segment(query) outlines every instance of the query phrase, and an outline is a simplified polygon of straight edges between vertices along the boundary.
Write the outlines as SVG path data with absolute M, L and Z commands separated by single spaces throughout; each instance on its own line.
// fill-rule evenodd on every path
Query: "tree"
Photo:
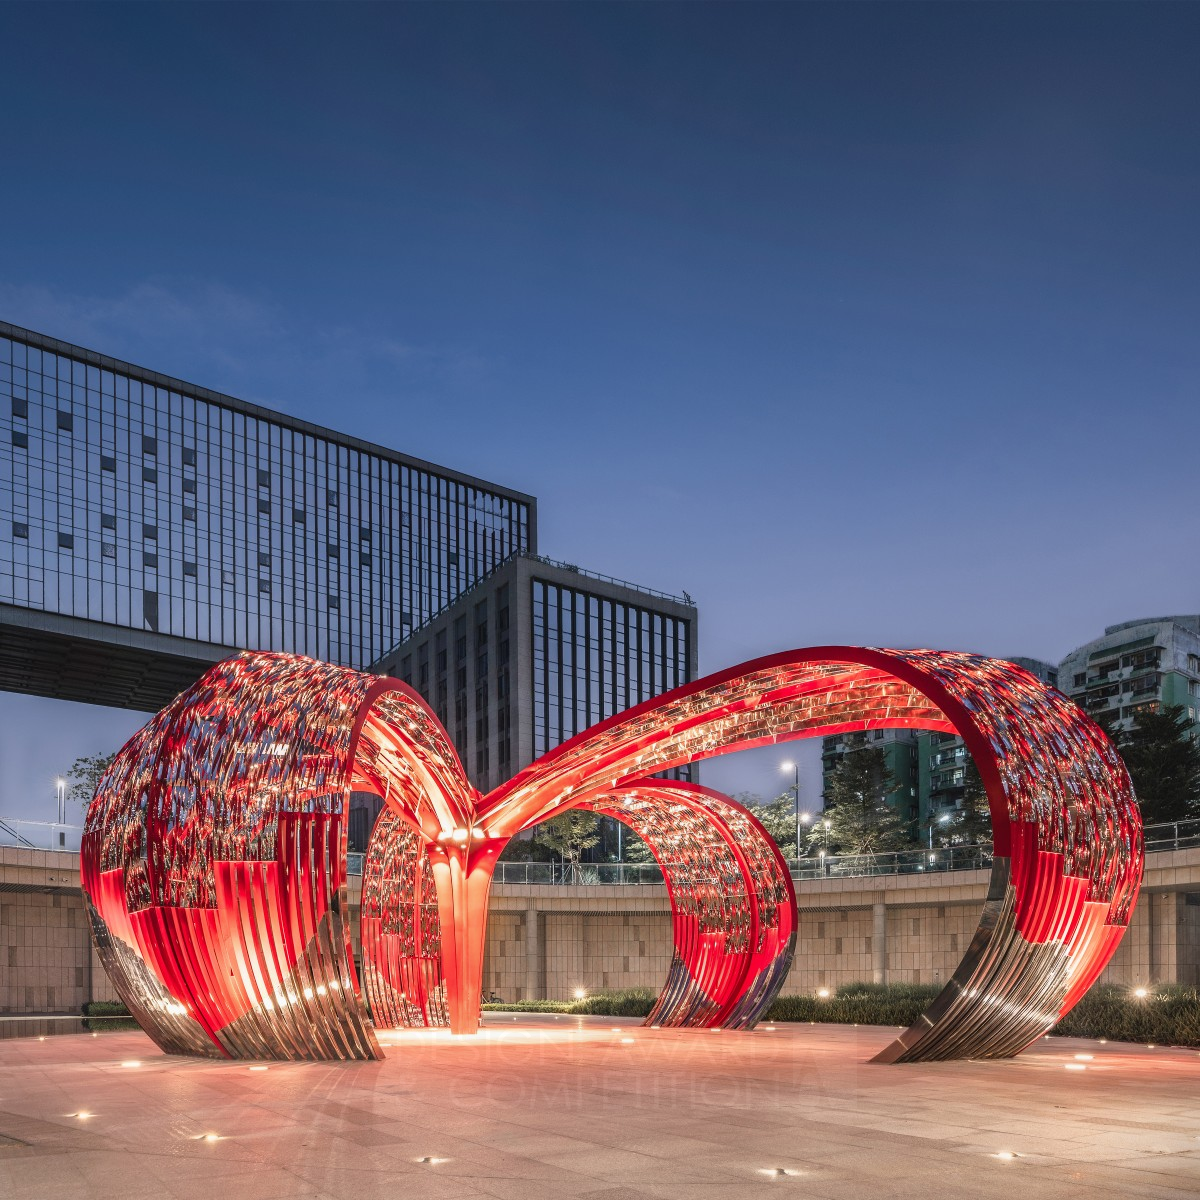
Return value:
M 1169 705 L 1155 710 L 1146 709 L 1136 713 L 1132 730 L 1117 732 L 1116 744 L 1129 771 L 1146 823 L 1169 822 L 1200 816 L 1200 750 L 1184 707 Z
M 594 847 L 600 840 L 599 818 L 592 812 L 580 809 L 568 809 L 557 816 L 538 824 L 534 829 L 534 840 L 561 856 L 570 878 L 578 874 L 578 867 L 583 851 Z
M 967 760 L 964 775 L 964 792 L 957 820 L 952 827 L 955 838 L 963 844 L 974 845 L 991 843 L 993 835 L 989 802 L 980 772 L 972 758 Z
M 992 828 L 989 804 L 982 778 L 973 759 L 968 758 L 964 770 L 964 791 L 959 807 L 948 814 L 951 819 L 943 822 L 931 811 L 929 819 L 932 823 L 933 843 L 940 846 L 970 846 L 992 843 Z M 927 823 L 924 827 L 927 831 L 931 827 Z
M 786 858 L 798 857 L 797 838 L 797 823 L 794 794 L 788 790 L 769 803 L 763 803 L 757 795 L 741 794 L 734 798 L 752 810 Z
M 115 758 L 115 752 L 105 755 L 82 756 L 76 759 L 67 771 L 65 777 L 70 785 L 67 791 L 67 799 L 85 806 L 89 805 L 99 785 L 101 779 Z
M 631 828 L 627 827 L 623 836 L 623 861 L 632 864 L 651 864 L 656 862 L 654 856 L 647 843 Z
M 888 794 L 898 786 L 881 748 L 867 747 L 861 735 L 852 742 L 852 746 L 829 776 L 825 793 L 825 810 L 810 836 L 810 843 L 847 854 L 869 854 L 909 848 L 912 844 L 906 819 L 887 801 Z

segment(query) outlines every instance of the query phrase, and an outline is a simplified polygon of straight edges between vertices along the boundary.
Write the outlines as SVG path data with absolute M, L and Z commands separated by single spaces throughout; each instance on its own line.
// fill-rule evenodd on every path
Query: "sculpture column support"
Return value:
M 442 962 L 450 1027 L 452 1034 L 474 1034 L 479 1029 L 483 966 L 489 891 L 497 859 L 508 839 L 475 837 L 459 842 L 444 842 L 430 848 L 428 853 L 437 890 L 442 942 Z
M 886 903 L 877 902 L 872 905 L 873 928 L 872 939 L 872 965 L 873 983 L 884 985 L 887 981 L 887 912 Z

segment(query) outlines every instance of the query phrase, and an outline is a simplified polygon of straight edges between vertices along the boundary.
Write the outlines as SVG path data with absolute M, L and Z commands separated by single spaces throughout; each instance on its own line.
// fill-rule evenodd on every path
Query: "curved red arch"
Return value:
M 403 684 L 294 656 L 247 653 L 214 667 L 127 743 L 98 789 L 88 814 L 82 857 L 83 882 L 98 951 L 123 999 L 159 1044 L 169 1051 L 279 1057 L 372 1057 L 379 1054 L 347 945 L 344 806 L 351 787 L 370 787 L 386 798 L 393 827 L 423 844 L 436 890 L 443 992 L 451 1029 L 467 1033 L 477 1027 L 488 888 L 498 852 L 513 833 L 564 807 L 614 805 L 633 788 L 670 787 L 647 775 L 730 750 L 820 734 L 888 727 L 954 730 L 965 739 L 986 785 L 996 838 L 992 886 L 972 949 L 924 1018 L 879 1057 L 892 1060 L 1013 1055 L 1052 1024 L 1090 986 L 1116 948 L 1136 899 L 1143 866 L 1141 824 L 1127 774 L 1103 732 L 1064 696 L 1012 664 L 967 654 L 833 646 L 772 655 L 684 686 L 597 725 L 542 758 L 483 799 L 468 784 L 448 737 L 422 700 Z M 725 962 L 702 969 L 724 989 L 737 971 Z

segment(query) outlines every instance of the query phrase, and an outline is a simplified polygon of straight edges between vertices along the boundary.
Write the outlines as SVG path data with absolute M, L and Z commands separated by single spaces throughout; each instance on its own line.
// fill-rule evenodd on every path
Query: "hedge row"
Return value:
M 1141 998 L 1125 987 L 1093 987 L 1055 1029 L 1056 1035 L 1162 1045 L 1200 1046 L 1200 988 L 1177 986 L 1159 986 Z M 808 1022 L 898 1026 L 910 1026 L 941 990 L 937 985 L 855 983 L 839 987 L 831 996 L 785 995 L 775 1001 L 764 1019 L 777 1022 Z M 651 989 L 635 988 L 596 993 L 573 1001 L 525 1001 L 484 1004 L 484 1010 L 635 1017 L 648 1016 L 657 996 Z M 120 1002 L 94 1001 L 82 1005 L 83 1015 L 99 1019 L 95 1029 L 136 1027 L 111 1019 L 131 1016 Z
M 82 1015 L 92 1017 L 130 1017 L 131 1015 L 124 1003 L 117 1001 L 88 1001 L 81 1006 Z
M 1164 985 L 1139 998 L 1128 987 L 1094 987 L 1054 1029 L 1055 1035 L 1162 1045 L 1200 1046 L 1200 988 Z M 783 995 L 774 1002 L 764 1019 L 777 1022 L 808 1022 L 895 1026 L 908 1027 L 922 1014 L 941 989 L 939 985 L 855 983 L 839 987 L 831 996 Z M 649 1014 L 655 997 L 648 989 L 630 989 L 618 992 L 598 993 L 576 1001 L 527 1001 L 486 1004 L 483 1008 L 494 1011 L 545 1012 L 643 1017 Z
M 1128 988 L 1108 986 L 1092 988 L 1055 1028 L 1056 1035 L 1162 1045 L 1200 1046 L 1200 989 L 1175 985 L 1163 985 L 1153 989 L 1144 997 L 1138 998 Z

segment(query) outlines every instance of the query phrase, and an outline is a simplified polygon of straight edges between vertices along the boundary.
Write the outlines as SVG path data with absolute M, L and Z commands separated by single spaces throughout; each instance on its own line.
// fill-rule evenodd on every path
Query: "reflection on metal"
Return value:
M 726 752 L 804 737 L 887 728 L 924 728 L 960 734 L 978 766 L 988 795 L 994 834 L 991 893 L 975 937 L 961 965 L 924 1018 L 877 1057 L 882 1061 L 1011 1056 L 1042 1034 L 1082 996 L 1112 956 L 1129 920 L 1145 864 L 1141 822 L 1127 773 L 1104 733 L 1067 698 L 1014 664 L 963 653 L 822 647 L 766 657 L 686 685 L 599 724 L 542 757 L 485 799 L 479 818 L 494 833 L 512 833 L 558 811 L 664 770 Z
M 796 901 L 786 864 L 775 842 L 746 809 L 718 793 L 691 784 L 647 781 L 613 790 L 581 805 L 625 821 L 647 843 L 662 869 L 672 908 L 674 951 L 667 982 L 646 1023 L 653 1025 L 751 1029 L 775 998 L 792 964 L 796 932 Z
M 651 845 L 671 893 L 676 955 L 651 1023 L 735 1028 L 752 1026 L 781 987 L 790 964 L 797 925 L 791 878 L 775 846 L 745 809 L 709 790 L 649 777 L 673 767 L 736 749 L 823 734 L 882 728 L 927 728 L 959 733 L 975 759 L 988 793 L 994 829 L 993 883 L 979 929 L 959 969 L 925 1016 L 878 1057 L 887 1061 L 1013 1055 L 1047 1029 L 1095 981 L 1127 926 L 1143 869 L 1142 829 L 1127 774 L 1103 733 L 1066 698 L 1014 665 L 967 654 L 826 647 L 765 658 L 671 691 L 576 736 L 485 797 L 470 787 L 445 733 L 420 698 L 402 684 L 292 656 L 248 653 L 216 666 L 129 742 L 106 775 L 89 811 L 83 843 L 83 878 L 97 946 L 119 992 L 149 1033 L 168 1051 L 256 1057 L 376 1057 L 375 1026 L 445 1024 L 460 1034 L 477 1029 L 488 892 L 499 852 L 511 836 L 567 808 L 586 807 L 625 820 Z M 364 882 L 362 993 L 348 948 L 343 814 L 350 789 L 376 791 L 387 803 L 367 853 Z

